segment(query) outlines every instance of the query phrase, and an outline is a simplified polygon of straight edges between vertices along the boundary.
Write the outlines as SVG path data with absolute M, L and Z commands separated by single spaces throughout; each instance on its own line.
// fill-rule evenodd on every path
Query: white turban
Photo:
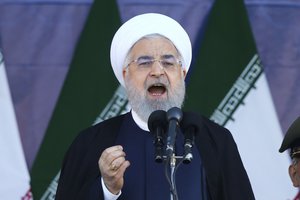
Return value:
M 118 80 L 122 86 L 125 86 L 122 73 L 124 65 L 125 60 L 128 53 L 131 48 L 138 40 L 147 35 L 152 34 L 159 34 L 169 39 L 175 46 L 181 55 L 183 60 L 182 59 L 182 64 L 186 71 L 189 69 L 192 57 L 192 48 L 190 40 L 188 35 L 181 25 L 173 19 L 167 16 L 161 14 L 153 13 L 148 13 L 146 14 L 142 14 L 134 17 L 129 20 L 122 25 L 115 34 L 112 41 L 110 54 L 111 64 L 115 75 Z

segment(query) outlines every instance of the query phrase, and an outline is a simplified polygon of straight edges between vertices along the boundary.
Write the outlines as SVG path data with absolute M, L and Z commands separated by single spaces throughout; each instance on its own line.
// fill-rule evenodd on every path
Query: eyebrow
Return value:
M 147 60 L 154 59 L 154 57 L 153 56 L 143 55 L 145 56 L 141 56 L 136 59 L 138 60 Z M 171 54 L 165 54 L 159 57 L 162 59 L 166 59 L 175 58 L 175 56 Z
M 136 59 L 137 60 L 149 60 L 153 59 L 153 57 L 151 56 L 144 55 L 146 56 L 141 56 Z
M 166 54 L 161 56 L 162 59 L 166 59 L 175 58 L 175 56 L 171 54 Z

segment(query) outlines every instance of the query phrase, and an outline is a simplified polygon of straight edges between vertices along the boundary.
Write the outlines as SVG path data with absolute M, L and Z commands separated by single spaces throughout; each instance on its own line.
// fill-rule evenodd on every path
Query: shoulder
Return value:
M 103 121 L 95 125 L 89 127 L 81 131 L 75 138 L 72 142 L 67 151 L 64 158 L 64 167 L 68 163 L 79 163 L 87 157 L 95 156 L 97 157 L 99 153 L 101 153 L 103 149 L 107 148 L 109 146 L 113 145 L 117 136 L 119 127 L 117 123 L 121 124 L 124 117 L 124 115 L 119 115 L 121 116 L 114 117 L 110 119 Z M 93 151 L 94 153 L 88 153 Z
M 227 134 L 229 133 L 230 135 L 230 131 L 226 128 L 220 125 L 206 117 L 202 115 L 201 116 L 201 120 L 203 124 L 204 127 L 210 131 L 217 134 Z
M 201 129 L 200 129 L 198 134 L 203 136 L 202 137 L 202 138 L 208 140 L 217 151 L 219 149 L 221 152 L 222 150 L 221 149 L 227 148 L 231 148 L 231 147 L 235 148 L 236 146 L 236 144 L 232 135 L 230 131 L 226 128 L 218 124 L 213 121 L 202 115 L 201 115 L 200 121 L 201 119 Z
M 237 145 L 230 131 L 226 128 L 220 125 L 205 117 L 202 117 L 204 129 L 204 132 L 206 132 L 209 138 L 215 149 L 217 154 L 222 155 L 220 159 L 224 159 L 229 156 L 233 157 L 235 156 L 237 160 L 239 156 L 238 149 Z
M 96 142 L 103 141 L 104 143 L 109 141 L 116 135 L 123 120 L 126 114 L 123 114 L 103 121 L 98 123 L 83 130 L 79 132 L 79 133 L 75 138 L 72 143 L 70 148 L 74 150 L 79 148 L 81 149 L 85 148 L 89 148 L 91 144 L 93 144 Z
M 80 138 L 92 138 L 99 134 L 100 134 L 104 131 L 108 129 L 110 130 L 116 128 L 121 125 L 122 121 L 123 121 L 124 117 L 126 114 L 123 114 L 103 121 L 93 125 L 81 131 L 78 136 Z

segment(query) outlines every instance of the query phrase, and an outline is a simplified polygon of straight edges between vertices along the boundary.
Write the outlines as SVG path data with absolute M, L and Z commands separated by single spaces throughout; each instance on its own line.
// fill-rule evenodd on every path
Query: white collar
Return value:
M 141 119 L 134 110 L 131 111 L 132 115 L 132 116 L 135 122 L 141 129 L 149 132 L 148 125 L 148 124 Z

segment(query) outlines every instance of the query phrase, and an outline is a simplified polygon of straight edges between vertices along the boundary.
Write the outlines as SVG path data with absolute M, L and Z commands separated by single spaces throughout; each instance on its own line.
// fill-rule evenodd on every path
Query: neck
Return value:
M 148 127 L 147 122 L 143 121 L 133 109 L 131 112 L 133 118 L 135 122 L 142 130 L 149 131 Z

